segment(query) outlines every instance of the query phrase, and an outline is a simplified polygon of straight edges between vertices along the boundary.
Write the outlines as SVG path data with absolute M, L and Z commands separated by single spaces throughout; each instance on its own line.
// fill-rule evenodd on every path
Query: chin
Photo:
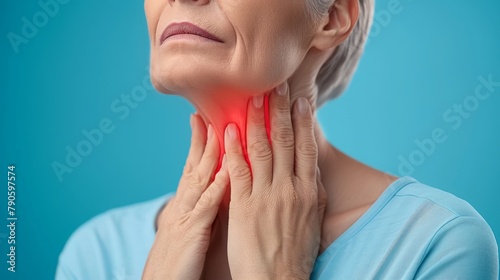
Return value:
M 176 94 L 194 92 L 194 93 L 220 91 L 235 90 L 248 93 L 254 95 L 265 92 L 278 85 L 281 81 L 277 79 L 268 79 L 272 76 L 264 71 L 257 71 L 258 75 L 253 75 L 245 71 L 232 70 L 230 67 L 211 62 L 182 62 L 174 59 L 171 59 L 159 65 L 152 63 L 151 72 L 151 79 L 154 86 L 158 91 L 167 94 Z M 245 67 L 237 67 L 240 69 L 245 69 Z
M 186 65 L 181 65 L 176 67 L 171 67 L 163 66 L 159 68 L 152 67 L 151 72 L 151 79 L 155 88 L 160 92 L 168 94 L 174 94 L 186 92 L 191 92 L 208 91 L 214 89 L 219 84 L 223 83 L 214 73 L 213 71 L 203 71 L 194 67 L 186 67 Z

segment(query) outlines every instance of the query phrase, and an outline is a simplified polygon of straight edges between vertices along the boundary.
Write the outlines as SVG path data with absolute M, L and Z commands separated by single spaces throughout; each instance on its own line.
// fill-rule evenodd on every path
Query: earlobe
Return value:
M 359 5 L 358 0 L 336 0 L 332 5 L 320 26 L 318 30 L 314 35 L 311 46 L 325 51 L 336 47 L 344 41 L 349 35 L 357 22 L 359 11 Z

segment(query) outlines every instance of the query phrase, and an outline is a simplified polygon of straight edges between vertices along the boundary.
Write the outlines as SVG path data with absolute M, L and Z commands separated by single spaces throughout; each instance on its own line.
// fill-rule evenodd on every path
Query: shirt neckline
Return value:
M 398 192 L 404 187 L 409 184 L 417 182 L 417 180 L 412 177 L 408 176 L 404 176 L 397 179 L 391 183 L 377 199 L 362 216 L 358 219 L 320 254 L 317 258 L 317 261 L 321 262 L 323 259 L 327 258 L 335 252 L 337 248 L 343 245 L 365 227 L 385 206 L 394 196 Z
M 369 223 L 401 189 L 409 184 L 417 182 L 417 180 L 409 176 L 404 176 L 397 179 L 391 183 L 363 215 L 358 219 L 332 243 L 317 257 L 317 261 L 320 262 L 334 253 L 337 248 L 343 245 L 354 236 Z M 153 218 L 151 222 L 151 227 L 153 235 L 156 235 L 156 231 L 155 222 L 161 210 L 173 197 L 176 192 L 171 192 L 156 199 L 156 207 L 153 208 L 154 210 Z

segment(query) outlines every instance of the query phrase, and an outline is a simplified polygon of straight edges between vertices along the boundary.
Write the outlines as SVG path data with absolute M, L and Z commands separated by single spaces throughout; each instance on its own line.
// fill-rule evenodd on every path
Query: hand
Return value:
M 191 123 L 193 131 L 190 150 L 176 196 L 170 201 L 162 212 L 158 221 L 158 228 L 155 240 L 147 260 L 143 274 L 142 279 L 181 279 L 185 280 L 200 279 L 203 269 L 206 255 L 209 245 L 212 225 L 229 182 L 227 163 L 223 163 L 213 182 L 211 181 L 219 160 L 219 143 L 211 126 L 207 130 L 200 116 L 192 116 Z
M 250 168 L 244 158 L 240 141 L 240 134 L 235 124 L 229 124 L 225 133 L 225 145 L 231 188 L 231 199 L 229 209 L 228 242 L 228 258 L 232 279 L 309 279 L 319 250 L 321 229 L 326 201 L 326 193 L 319 179 L 317 164 L 318 150 L 314 134 L 314 121 L 309 103 L 305 98 L 301 98 L 296 102 L 291 117 L 289 94 L 286 84 L 275 91 L 270 95 L 271 141 L 270 145 L 266 132 L 262 96 L 253 98 L 248 107 L 247 142 Z

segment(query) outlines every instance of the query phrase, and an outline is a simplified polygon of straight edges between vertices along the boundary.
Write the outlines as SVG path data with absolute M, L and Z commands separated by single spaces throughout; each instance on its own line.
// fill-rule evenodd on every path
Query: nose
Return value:
M 201 5 L 199 6 L 208 4 L 211 0 L 168 0 L 168 1 L 171 6 L 174 2 L 178 2 L 188 4 L 199 5 Z

